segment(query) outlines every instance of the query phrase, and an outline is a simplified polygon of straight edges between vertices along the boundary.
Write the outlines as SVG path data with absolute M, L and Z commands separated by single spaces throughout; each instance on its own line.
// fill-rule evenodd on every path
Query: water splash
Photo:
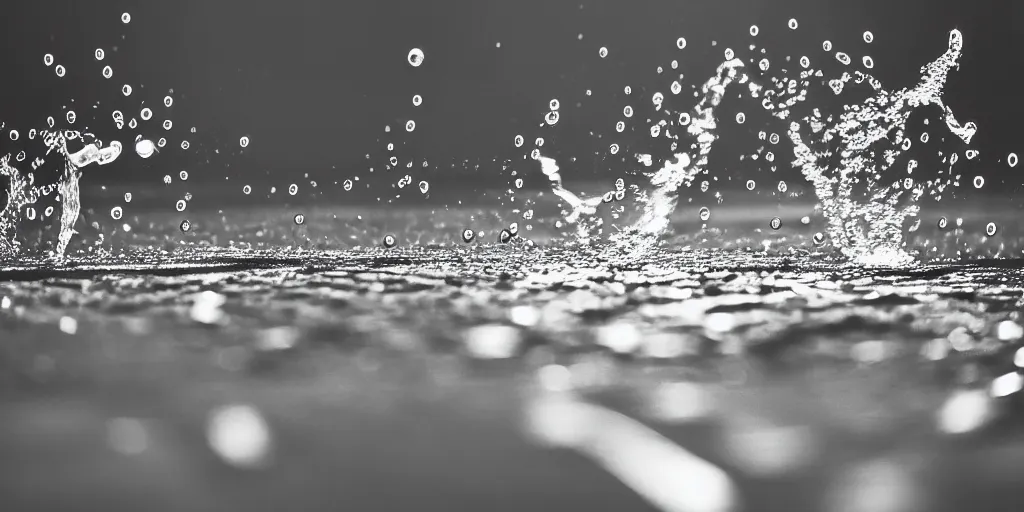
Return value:
M 911 114 L 920 107 L 934 105 L 942 109 L 942 117 L 950 131 L 968 145 L 977 129 L 973 123 L 961 124 L 941 98 L 948 71 L 957 66 L 962 51 L 962 34 L 955 30 L 950 33 L 948 49 L 942 56 L 922 68 L 922 77 L 916 85 L 891 93 L 885 90 L 877 79 L 859 72 L 852 75 L 847 73 L 829 84 L 838 92 L 852 79 L 869 83 L 875 94 L 859 105 L 848 106 L 838 120 L 822 119 L 818 111 L 791 124 L 787 134 L 794 147 L 795 165 L 813 186 L 828 222 L 828 232 L 834 244 L 847 258 L 863 264 L 886 265 L 906 265 L 916 260 L 904 250 L 903 225 L 906 219 L 917 215 L 920 209 L 916 202 L 926 191 L 940 191 L 946 184 L 939 181 L 911 183 L 907 186 L 881 187 L 880 178 L 910 146 L 907 142 L 906 124 Z M 867 185 L 866 201 L 860 200 L 853 188 L 863 180 Z M 775 110 L 778 117 L 786 118 L 789 112 L 766 103 L 770 110 Z M 902 201 L 907 192 L 911 192 L 910 202 Z M 830 146 L 817 152 L 812 146 Z M 887 142 L 889 146 L 879 149 L 878 144 Z
M 56 189 L 61 200 L 62 210 L 57 246 L 54 251 L 56 259 L 62 258 L 74 232 L 74 227 L 81 210 L 79 182 L 83 168 L 90 164 L 105 165 L 117 159 L 123 147 L 118 141 L 112 141 L 108 147 L 101 148 L 102 142 L 97 140 L 87 143 L 82 149 L 72 153 L 68 150 L 68 141 L 95 139 L 92 135 L 73 131 L 45 130 L 40 132 L 47 147 L 47 155 L 55 152 L 64 158 L 64 168 L 57 182 L 43 186 L 34 186 L 31 174 L 26 175 L 10 164 L 10 155 L 0 156 L 0 174 L 8 179 L 7 201 L 0 213 L 0 255 L 12 256 L 16 253 L 15 235 L 22 208 L 37 201 L 42 196 L 48 195 Z
M 652 189 L 635 197 L 643 212 L 637 221 L 611 237 L 617 250 L 636 255 L 652 249 L 668 229 L 670 216 L 677 207 L 680 186 L 689 186 L 698 174 L 707 173 L 708 156 L 718 136 L 715 113 L 731 83 L 747 84 L 746 93 L 761 100 L 762 107 L 775 118 L 788 121 L 795 106 L 807 100 L 812 82 L 826 84 L 838 96 L 851 80 L 871 86 L 872 96 L 859 104 L 844 105 L 844 113 L 837 118 L 822 116 L 819 110 L 790 123 L 787 133 L 795 155 L 793 164 L 812 185 L 828 225 L 828 233 L 834 246 L 848 259 L 867 265 L 903 265 L 916 260 L 904 250 L 903 225 L 907 218 L 919 214 L 917 200 L 927 192 L 936 197 L 956 179 L 924 181 L 898 180 L 892 187 L 880 184 L 895 163 L 910 147 L 905 125 L 913 112 L 928 105 L 940 107 L 946 127 L 967 145 L 978 128 L 972 123 L 961 124 L 941 98 L 948 72 L 957 66 L 963 46 L 962 34 L 955 30 L 950 32 L 947 52 L 921 68 L 922 79 L 914 86 L 889 93 L 875 77 L 860 71 L 843 73 L 839 78 L 826 80 L 822 71 L 810 68 L 810 60 L 802 56 L 799 80 L 771 78 L 775 89 L 752 82 L 737 57 L 723 62 L 701 89 L 700 102 L 689 112 L 682 112 L 677 119 L 656 121 L 651 126 L 651 137 L 662 135 L 672 140 L 673 154 L 657 172 L 647 173 Z M 534 156 L 551 183 L 553 193 L 569 205 L 564 221 L 577 226 L 577 239 L 585 243 L 600 219 L 595 220 L 602 197 L 582 198 L 564 187 L 557 162 L 534 150 Z M 694 141 L 687 151 L 676 151 L 678 136 L 673 130 L 685 131 Z M 836 59 L 845 66 L 852 61 L 846 53 L 836 52 Z M 758 66 L 765 72 L 770 68 L 769 59 L 762 59 Z M 652 99 L 661 111 L 661 94 L 655 93 Z M 857 186 L 866 186 L 867 193 L 854 192 Z M 742 113 L 736 116 L 738 124 L 747 121 Z M 771 151 L 765 155 L 767 162 L 775 161 Z M 780 138 L 772 133 L 771 144 L 778 143 Z M 623 115 L 632 116 L 632 108 L 628 106 Z M 677 95 L 680 89 L 675 81 L 672 90 Z M 640 159 L 650 166 L 649 154 Z M 613 144 L 610 151 L 617 153 L 619 145 Z M 779 192 L 788 189 L 780 180 Z M 950 167 L 957 162 L 955 156 L 949 160 Z M 622 132 L 622 121 L 615 128 Z M 727 58 L 735 54 L 727 49 Z

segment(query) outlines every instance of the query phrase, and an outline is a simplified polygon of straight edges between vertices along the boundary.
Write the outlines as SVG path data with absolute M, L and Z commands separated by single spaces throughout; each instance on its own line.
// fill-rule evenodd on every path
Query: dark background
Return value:
M 242 183 L 274 183 L 280 190 L 297 181 L 307 193 L 309 180 L 320 180 L 319 194 L 342 194 L 335 182 L 359 175 L 364 185 L 383 181 L 387 187 L 409 171 L 416 182 L 472 181 L 474 186 L 508 186 L 499 161 L 512 158 L 520 168 L 534 138 L 546 136 L 545 150 L 582 173 L 616 176 L 636 164 L 604 159 L 624 102 L 624 84 L 646 93 L 633 104 L 648 103 L 652 90 L 667 91 L 671 78 L 653 71 L 677 58 L 686 77 L 683 101 L 692 107 L 691 86 L 705 82 L 728 46 L 746 61 L 752 41 L 768 49 L 776 64 L 783 55 L 822 57 L 821 40 L 829 39 L 856 59 L 865 52 L 876 58 L 874 73 L 890 90 L 913 84 L 921 66 L 943 53 L 950 28 L 964 32 L 965 55 L 959 72 L 952 75 L 945 98 L 962 121 L 973 120 L 981 126 L 975 141 L 988 182 L 1017 186 L 1016 172 L 1003 163 L 1008 152 L 1024 149 L 1018 142 L 1022 105 L 1019 83 L 1024 5 L 1007 0 L 971 2 L 945 0 L 606 1 L 374 0 L 343 1 L 189 0 L 156 2 L 37 0 L 9 2 L 5 14 L 1 116 L 9 127 L 43 126 L 47 114 L 62 120 L 61 108 L 70 104 L 79 114 L 78 129 L 87 125 L 103 139 L 115 137 L 109 111 L 138 112 L 143 100 L 158 114 L 137 132 L 153 138 L 168 136 L 168 147 L 157 157 L 145 161 L 130 153 L 90 177 L 85 186 L 120 185 L 160 186 L 163 175 L 189 169 L 193 186 L 229 183 L 239 194 Z M 561 99 L 562 120 L 555 129 L 538 127 L 552 97 Z M 715 153 L 750 151 L 749 142 L 722 136 Z M 395 142 L 402 163 L 396 172 L 384 173 L 388 142 Z M 43 54 L 52 52 L 69 73 L 60 80 L 42 62 Z M 412 47 L 423 48 L 427 61 L 417 69 L 406 64 L 406 55 Z M 160 101 L 170 88 L 176 104 L 168 113 Z M 518 151 L 511 142 L 516 134 L 524 134 L 528 143 Z M 115 68 L 113 80 L 99 77 L 104 63 Z M 872 30 L 876 41 L 869 47 L 860 39 L 864 30 Z M 410 117 L 418 122 L 415 132 L 407 135 L 402 126 Z M 108 52 L 103 65 L 91 56 L 98 46 Z M 176 123 L 170 133 L 158 128 L 163 116 Z M 129 99 L 119 94 L 123 82 L 137 90 Z M 237 141 L 244 134 L 253 141 L 244 153 Z M 681 52 L 674 45 L 679 36 L 687 37 L 688 47 Z M 789 17 L 801 22 L 796 32 L 785 28 Z M 756 40 L 747 33 L 753 23 L 761 28 Z M 423 95 L 423 106 L 413 108 L 412 95 Z M 18 150 L 5 136 L 0 150 Z M 611 49 L 607 59 L 597 57 L 601 45 Z M 121 24 L 120 13 L 131 12 L 131 24 Z M 187 152 L 178 147 L 183 137 L 193 145 Z M 129 142 L 136 131 L 116 137 Z M 412 173 L 401 165 L 412 159 Z M 753 133 L 764 128 L 748 122 Z

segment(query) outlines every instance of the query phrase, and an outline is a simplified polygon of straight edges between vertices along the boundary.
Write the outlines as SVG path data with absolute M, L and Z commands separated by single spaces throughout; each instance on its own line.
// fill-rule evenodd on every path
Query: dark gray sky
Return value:
M 911 84 L 920 66 L 944 51 L 947 31 L 955 27 L 965 32 L 965 57 L 961 69 L 950 81 L 947 99 L 961 117 L 981 125 L 976 143 L 992 161 L 1015 149 L 1024 153 L 1017 129 L 1024 110 L 1017 78 L 1021 70 L 1024 17 L 1019 1 L 991 0 L 968 2 L 949 0 L 699 0 L 558 0 L 495 1 L 491 0 L 217 0 L 125 1 L 16 0 L 5 12 L 2 117 L 11 125 L 37 124 L 74 97 L 79 115 L 96 101 L 102 102 L 93 125 L 109 129 L 112 108 L 136 112 L 142 99 L 155 108 L 168 89 L 174 88 L 172 146 L 187 137 L 194 144 L 190 152 L 172 151 L 149 163 L 125 158 L 106 173 L 110 180 L 152 179 L 178 168 L 204 163 L 257 174 L 322 173 L 332 168 L 357 170 L 384 164 L 386 142 L 401 144 L 400 155 L 446 164 L 454 157 L 506 158 L 517 155 L 511 141 L 517 132 L 533 137 L 550 97 L 562 100 L 564 118 L 552 135 L 563 150 L 581 157 L 608 143 L 591 138 L 590 131 L 608 134 L 622 105 L 621 85 L 653 89 L 666 87 L 653 69 L 678 57 L 691 83 L 699 84 L 709 76 L 726 46 L 746 51 L 751 23 L 761 26 L 759 43 L 777 55 L 818 51 L 823 38 L 854 47 L 865 29 L 874 32 L 875 74 L 890 88 Z M 104 82 L 92 54 L 96 47 L 105 47 L 116 77 Z M 68 67 L 68 76 L 59 81 L 41 62 L 48 51 Z M 427 56 L 423 66 L 413 69 L 405 61 L 411 47 L 423 48 Z M 414 134 L 384 133 L 385 124 L 397 130 L 410 117 L 418 123 Z M 132 83 L 137 92 L 128 100 L 118 94 L 121 83 Z M 245 155 L 235 156 L 242 134 L 253 140 Z M 688 49 L 680 53 L 673 44 L 679 35 L 688 38 Z M 801 21 L 798 31 L 785 29 L 789 17 Z M 601 45 L 612 50 L 607 60 L 596 56 Z M 118 20 L 124 10 L 133 14 L 129 26 Z M 424 105 L 413 108 L 412 95 L 423 95 Z

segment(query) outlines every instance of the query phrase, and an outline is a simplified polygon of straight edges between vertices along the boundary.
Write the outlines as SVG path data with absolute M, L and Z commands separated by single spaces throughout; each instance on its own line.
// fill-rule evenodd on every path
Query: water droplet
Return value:
M 739 124 L 743 124 L 745 121 L 745 114 L 741 112 L 736 114 L 736 122 Z
M 76 120 L 76 113 L 73 111 L 68 111 L 66 115 L 66 118 L 69 124 L 74 124 Z
M 788 27 L 792 30 L 794 30 L 798 28 L 798 23 L 796 19 L 790 19 L 788 23 Z
M 835 56 L 837 60 L 838 61 L 842 64 L 845 65 L 849 65 L 851 61 L 849 55 L 843 52 L 837 52 Z
M 122 217 L 123 211 L 121 207 L 120 206 L 116 206 L 112 208 L 110 212 L 111 216 L 114 220 L 120 220 Z
M 780 193 L 784 193 L 787 191 L 788 187 L 785 181 L 780 181 L 777 188 Z
M 650 133 L 652 138 L 656 138 L 660 135 L 660 131 L 661 131 L 660 125 L 652 125 L 650 129 Z
M 599 58 L 603 58 L 607 57 L 608 53 L 608 49 L 605 47 L 601 47 L 599 50 Z
M 965 152 L 965 156 L 966 156 L 968 160 L 972 160 L 978 155 L 978 151 L 976 150 L 970 149 Z
M 298 191 L 298 185 L 293 183 L 289 185 L 288 192 L 291 195 L 296 195 Z
M 678 49 L 683 49 L 685 48 L 687 43 L 685 38 L 681 37 L 680 36 L 677 40 L 676 44 Z
M 975 176 L 973 180 L 973 184 L 975 188 L 981 188 L 984 184 L 984 177 L 980 176 Z
M 104 67 L 102 71 L 102 75 L 105 79 L 109 79 L 112 78 L 113 73 L 112 69 L 109 65 Z
M 610 191 L 606 193 L 605 193 L 602 199 L 604 203 L 609 203 L 613 201 L 614 199 L 614 193 Z
M 54 210 L 53 206 L 48 206 L 44 211 L 44 217 L 48 217 L 51 216 Z
M 782 222 L 780 218 L 778 217 L 773 217 L 770 222 L 770 226 L 773 230 L 777 230 L 781 228 Z
M 390 234 L 386 234 L 383 238 L 382 242 L 385 248 L 393 248 L 397 242 L 395 237 Z
M 176 203 L 175 207 L 178 212 L 183 212 L 185 209 L 187 205 L 186 201 L 182 200 L 178 200 Z
M 353 188 L 353 184 L 352 180 L 348 179 L 343 182 L 343 187 L 345 191 L 349 191 Z
M 929 135 L 927 132 L 923 132 L 920 137 L 920 141 L 923 143 L 927 143 L 929 139 Z
M 426 181 L 421 181 L 419 184 L 419 188 L 422 194 L 426 194 L 429 190 L 429 183 Z
M 412 101 L 413 105 L 419 107 L 422 103 L 422 97 L 418 94 L 417 94 L 413 96 Z
M 514 184 L 517 189 L 521 189 L 524 183 L 522 179 L 521 178 L 517 178 L 514 183 Z
M 185 232 L 189 232 L 191 229 L 191 224 L 189 220 L 183 220 L 180 225 L 180 229 L 183 233 Z
M 944 229 L 948 226 L 948 221 L 946 217 L 943 216 L 939 218 L 937 225 L 939 229 Z
M 513 237 L 518 236 L 519 228 L 519 226 L 517 222 L 513 222 L 509 225 L 508 230 L 509 232 Z
M 746 183 L 746 188 L 751 191 L 755 189 L 756 184 L 754 180 L 748 180 Z
M 624 200 L 625 196 L 625 190 L 620 189 L 615 192 L 614 196 L 616 201 L 620 201 Z
M 414 48 L 409 51 L 407 58 L 409 64 L 414 67 L 418 67 L 422 64 L 425 57 L 423 51 L 418 48 Z
M 813 235 L 812 239 L 812 242 L 816 245 L 820 245 L 824 243 L 825 237 L 821 232 L 817 232 Z
M 54 63 L 54 56 L 48 53 L 44 55 L 44 62 L 45 66 L 49 67 L 50 66 Z
M 545 116 L 545 120 L 548 125 L 554 125 L 558 122 L 559 118 L 559 111 L 551 111 Z
M 517 147 L 521 147 L 524 143 L 524 138 L 520 135 L 516 135 L 514 141 L 515 146 Z
M 414 120 L 408 120 L 405 126 L 407 132 L 411 132 L 415 130 L 416 124 Z
M 559 110 L 560 106 L 560 103 L 558 99 L 551 99 L 549 103 L 549 108 L 552 112 L 553 111 Z
M 752 25 L 749 30 L 750 35 L 755 37 L 758 35 L 759 31 L 759 27 L 756 25 Z
M 305 218 L 303 214 L 299 213 L 295 214 L 293 219 L 295 224 L 298 225 L 302 225 L 304 222 Z
M 130 85 L 126 84 L 122 86 L 122 93 L 125 97 L 130 96 L 133 91 L 132 87 Z
M 131 19 L 131 15 L 127 12 L 125 12 L 121 15 L 121 19 L 122 23 L 126 24 L 130 23 Z
M 612 155 L 616 154 L 619 150 L 619 145 L 614 143 L 610 145 L 609 150 Z
M 863 34 L 863 38 L 864 42 L 869 43 L 869 44 L 873 42 L 873 36 L 872 32 L 866 30 Z
M 806 56 L 802 56 L 799 61 L 800 65 L 804 68 L 808 68 L 810 64 L 810 59 Z
M 57 65 L 55 68 L 55 72 L 58 77 L 64 77 L 66 72 L 66 71 L 63 65 Z
M 986 234 L 991 237 L 995 235 L 997 231 L 997 227 L 995 223 L 993 222 L 989 222 L 986 227 Z
M 242 136 L 239 141 L 240 147 L 245 148 L 249 145 L 250 140 L 248 136 Z
M 11 130 L 9 134 L 10 139 L 13 141 L 17 141 L 19 138 L 19 132 L 16 130 Z
M 181 146 L 182 149 L 185 150 L 189 149 L 190 145 L 188 141 L 182 141 Z
M 700 220 L 705 222 L 709 220 L 711 215 L 709 208 L 705 207 L 701 207 L 699 211 L 699 216 Z
M 500 243 L 505 244 L 509 243 L 512 238 L 511 232 L 507 229 L 503 229 L 499 234 L 499 238 L 498 239 Z
M 167 142 L 166 138 L 161 137 L 157 142 L 157 146 L 160 148 L 164 147 L 165 146 Z
M 140 117 L 145 121 L 147 121 L 152 118 L 152 110 L 147 107 L 148 108 L 143 108 L 140 113 Z
M 868 56 L 863 56 L 862 59 L 862 63 L 865 68 L 869 69 L 873 68 L 874 64 L 872 57 Z
M 632 117 L 633 113 L 633 110 L 630 105 L 623 108 L 623 115 L 628 118 Z
M 631 86 L 628 86 L 628 85 L 624 87 L 624 92 L 626 95 L 630 95 L 632 91 Z
M 535 140 L 535 144 L 537 147 L 541 147 L 544 145 L 544 141 L 545 142 L 543 138 L 538 138 Z
M 673 82 L 670 87 L 672 94 L 677 95 L 682 91 L 682 85 L 677 81 L 673 81 Z
M 475 237 L 475 232 L 471 229 L 465 229 L 462 233 L 461 237 L 464 243 L 469 243 L 473 241 Z
M 137 141 L 135 147 L 136 152 L 140 157 L 145 159 L 151 157 L 156 150 L 155 146 L 152 141 L 146 139 L 142 139 Z
M 249 185 L 244 185 L 243 188 L 243 192 L 245 195 L 249 195 L 251 192 L 251 186 Z
M 132 193 L 128 192 L 124 194 L 124 199 L 126 203 L 130 203 L 132 199 Z
M 622 121 L 618 121 L 616 124 L 616 131 L 620 133 L 624 131 L 625 127 L 625 123 Z
M 532 160 L 538 160 L 540 157 L 540 153 L 539 149 L 534 148 L 531 152 L 530 155 Z
M 770 68 L 770 63 L 768 59 L 764 58 L 759 61 L 759 67 L 762 71 L 766 71 Z
M 623 191 L 625 188 L 625 183 L 623 178 L 617 178 L 614 184 L 616 190 L 619 191 Z
M 1014 167 L 1017 165 L 1018 161 L 1018 156 L 1014 153 L 1010 153 L 1007 158 L 1007 162 L 1010 167 Z

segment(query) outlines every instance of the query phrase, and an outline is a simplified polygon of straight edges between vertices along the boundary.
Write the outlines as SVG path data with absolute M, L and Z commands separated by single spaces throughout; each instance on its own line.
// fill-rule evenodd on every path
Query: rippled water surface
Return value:
M 833 262 L 809 241 L 807 252 L 721 249 L 696 234 L 636 260 L 624 260 L 595 246 L 493 241 L 486 235 L 469 245 L 435 229 L 429 244 L 326 251 L 298 244 L 265 249 L 129 245 L 122 257 L 79 258 L 75 263 L 12 262 L 0 274 L 0 373 L 2 494 L 13 509 L 63 508 L 84 503 L 118 508 L 315 510 L 345 502 L 375 509 L 430 505 L 458 510 L 565 507 L 601 510 L 644 510 L 649 502 L 610 477 L 586 439 L 623 450 L 613 460 L 657 468 L 659 451 L 647 452 L 619 421 L 638 422 L 725 472 L 744 510 L 962 510 L 978 499 L 1003 500 L 1011 511 L 1022 466 L 1019 420 L 1020 311 L 1024 273 L 1015 260 L 983 260 L 873 269 Z M 294 223 L 268 221 L 262 228 L 269 240 L 293 236 Z M 301 229 L 327 229 L 315 212 Z M 724 233 L 739 233 L 743 222 L 722 223 Z M 678 479 L 697 479 L 682 468 Z

